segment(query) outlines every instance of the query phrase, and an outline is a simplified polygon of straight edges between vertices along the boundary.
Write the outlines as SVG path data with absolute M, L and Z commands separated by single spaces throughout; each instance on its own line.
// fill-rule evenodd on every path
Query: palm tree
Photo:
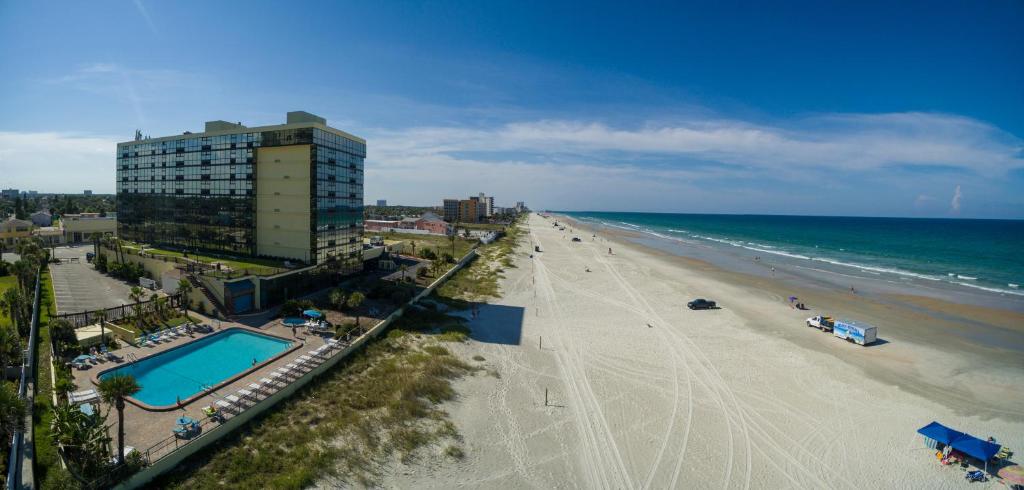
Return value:
M 103 234 L 99 232 L 95 232 L 91 234 L 91 238 L 93 242 L 94 246 L 94 257 L 99 256 L 99 247 L 100 241 L 103 236 Z
M 178 290 L 181 295 L 181 303 L 184 313 L 185 317 L 188 318 L 188 312 L 190 300 L 190 294 L 193 288 L 191 284 L 187 279 L 183 278 L 184 279 L 179 280 L 178 286 Z
M 154 304 L 154 309 L 156 314 L 160 321 L 166 320 L 166 315 L 167 297 L 156 297 Z
M 124 421 L 123 410 L 125 406 L 124 398 L 134 394 L 141 390 L 141 387 L 133 376 L 129 375 L 114 375 L 102 380 L 99 385 L 99 389 L 102 399 L 109 404 L 114 404 L 118 414 L 118 451 L 116 457 L 119 464 L 123 463 L 124 457 Z
M 6 383 L 0 383 L 0 439 L 6 443 L 10 441 L 15 431 L 22 430 L 25 428 L 25 423 L 27 408 L 25 401 L 20 398 L 13 384 Z
M 335 288 L 330 291 L 328 296 L 328 300 L 333 307 L 339 310 L 343 308 L 346 303 L 346 299 L 345 291 L 339 288 Z
M 132 307 L 134 314 L 137 327 L 141 330 L 141 321 L 142 317 L 141 312 L 141 301 L 144 297 L 144 292 L 140 286 L 133 286 L 130 291 L 129 296 L 135 303 Z
M 347 307 L 355 312 L 356 320 L 356 326 L 359 326 L 360 316 L 357 310 L 361 305 L 365 299 L 364 294 L 358 291 L 355 291 L 347 298 L 346 303 Z
M 101 345 L 104 346 L 106 345 L 105 338 L 105 326 L 104 324 L 107 317 L 107 313 L 106 310 L 98 310 L 94 312 L 94 315 L 99 324 L 101 328 Z
M 0 368 L 8 366 L 20 365 L 21 359 L 22 347 L 20 337 L 15 329 L 7 326 L 0 326 Z
M 406 275 L 405 274 L 407 269 L 408 269 L 407 265 L 403 264 L 400 266 L 400 270 L 402 274 L 402 280 L 404 283 Z

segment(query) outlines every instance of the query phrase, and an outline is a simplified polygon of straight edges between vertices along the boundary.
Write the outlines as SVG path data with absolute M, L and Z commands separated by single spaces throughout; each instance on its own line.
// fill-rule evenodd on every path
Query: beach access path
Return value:
M 940 465 L 915 430 L 935 419 L 982 437 L 992 435 L 1016 449 L 1024 448 L 1024 424 L 1018 416 L 986 418 L 970 415 L 865 373 L 853 360 L 868 356 L 886 356 L 888 365 L 906 363 L 901 383 L 914 378 L 914 358 L 933 354 L 916 346 L 893 343 L 864 348 L 802 326 L 806 312 L 794 311 L 777 298 L 708 277 L 697 268 L 680 265 L 634 245 L 609 242 L 576 229 L 581 243 L 536 214 L 529 217 L 529 231 L 516 253 L 515 267 L 504 270 L 503 297 L 480 308 L 479 317 L 470 320 L 472 340 L 451 347 L 463 359 L 481 355 L 490 374 L 481 373 L 454 382 L 459 399 L 444 405 L 464 438 L 465 459 L 454 461 L 439 449 L 410 464 L 392 463 L 382 486 L 398 488 L 954 488 L 964 484 L 961 471 Z M 698 296 L 718 300 L 722 310 L 688 311 L 686 302 Z M 786 339 L 781 333 L 809 336 L 829 349 L 809 349 Z M 1023 403 L 1022 390 L 1005 390 L 1002 395 Z M 950 379 L 949 390 L 956 390 L 958 379 Z M 992 482 L 978 486 L 1000 488 Z

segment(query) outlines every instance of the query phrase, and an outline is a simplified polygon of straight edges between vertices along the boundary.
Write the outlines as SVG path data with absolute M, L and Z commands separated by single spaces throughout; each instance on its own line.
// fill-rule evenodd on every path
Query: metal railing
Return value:
M 24 355 L 19 378 L 18 397 L 25 401 L 28 408 L 25 427 L 21 430 L 15 432 L 12 439 L 8 465 L 7 488 L 11 490 L 21 487 L 22 472 L 25 455 L 25 432 L 33 430 L 32 423 L 33 419 L 34 391 L 28 391 L 28 385 L 33 379 L 37 348 L 42 266 L 36 273 L 35 288 L 28 346 L 26 355 Z M 31 458 L 27 463 L 31 465 Z

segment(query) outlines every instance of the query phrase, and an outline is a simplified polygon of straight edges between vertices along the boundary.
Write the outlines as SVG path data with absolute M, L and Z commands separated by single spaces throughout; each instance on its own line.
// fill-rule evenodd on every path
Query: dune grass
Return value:
M 515 267 L 513 260 L 513 255 L 520 238 L 522 231 L 518 224 L 513 224 L 507 228 L 505 236 L 491 243 L 477 248 L 478 256 L 471 264 L 458 272 L 437 290 L 436 296 L 441 300 L 483 301 L 500 296 L 499 280 L 503 278 L 504 269 Z
M 332 371 L 300 392 L 271 413 L 250 423 L 212 448 L 202 452 L 156 485 L 181 488 L 304 488 L 322 480 L 328 481 L 328 486 L 373 486 L 379 482 L 383 463 L 395 457 L 407 462 L 413 461 L 418 450 L 431 446 L 453 457 L 462 453 L 457 430 L 437 405 L 456 396 L 450 381 L 474 370 L 437 343 L 435 336 L 396 328 L 357 354 L 341 369 Z

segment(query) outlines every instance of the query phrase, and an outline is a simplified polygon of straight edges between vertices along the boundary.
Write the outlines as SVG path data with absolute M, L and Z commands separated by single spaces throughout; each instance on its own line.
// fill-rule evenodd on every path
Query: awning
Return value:
M 973 457 L 986 462 L 999 452 L 1001 446 L 984 440 L 979 439 L 968 434 L 966 434 L 954 441 L 950 444 L 953 448 Z
M 322 313 L 316 310 L 309 309 L 304 311 L 303 314 L 304 315 L 308 317 L 314 318 L 318 318 L 322 316 Z
M 999 452 L 1001 446 L 952 429 L 933 421 L 932 423 L 920 428 L 917 432 L 929 438 L 950 446 L 954 449 L 973 457 L 986 462 Z
M 933 422 L 917 430 L 917 432 L 929 438 L 948 445 L 953 441 L 960 438 L 966 434 L 947 427 L 937 422 L 933 421 Z

